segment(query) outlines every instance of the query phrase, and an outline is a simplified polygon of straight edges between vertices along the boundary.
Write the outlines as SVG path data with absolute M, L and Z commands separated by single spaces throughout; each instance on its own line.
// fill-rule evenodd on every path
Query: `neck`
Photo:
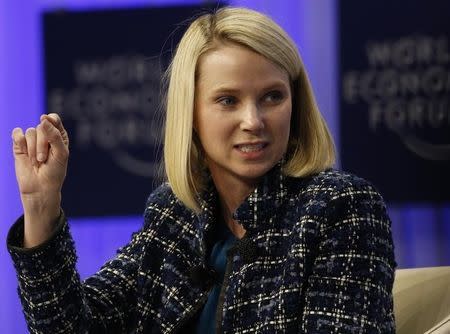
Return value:
M 245 229 L 232 218 L 232 215 L 242 203 L 256 187 L 256 182 L 244 182 L 241 180 L 231 179 L 233 178 L 216 177 L 212 174 L 212 178 L 219 195 L 220 203 L 220 211 L 223 221 L 230 229 L 236 237 L 241 238 L 245 233 Z

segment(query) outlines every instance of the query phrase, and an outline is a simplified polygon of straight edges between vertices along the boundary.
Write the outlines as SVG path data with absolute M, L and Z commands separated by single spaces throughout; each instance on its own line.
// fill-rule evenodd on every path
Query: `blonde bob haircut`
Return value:
M 234 43 L 252 50 L 276 64 L 288 73 L 291 81 L 292 101 L 291 131 L 283 169 L 283 174 L 294 177 L 304 177 L 325 170 L 334 164 L 335 152 L 332 138 L 325 122 L 320 113 L 303 63 L 294 43 L 281 27 L 268 17 L 255 11 L 242 8 L 225 7 L 213 13 L 200 16 L 191 23 L 178 45 L 167 73 L 168 82 L 164 142 L 164 166 L 166 177 L 175 195 L 189 208 L 198 213 L 200 209 L 200 194 L 205 188 L 207 172 L 199 140 L 193 130 L 195 92 L 197 72 L 197 65 L 201 56 L 225 43 Z

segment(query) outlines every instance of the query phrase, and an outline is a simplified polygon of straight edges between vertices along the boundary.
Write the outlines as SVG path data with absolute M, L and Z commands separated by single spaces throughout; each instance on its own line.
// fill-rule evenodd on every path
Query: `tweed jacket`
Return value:
M 225 277 L 222 285 L 216 320 L 219 333 L 395 333 L 392 293 L 395 264 L 390 224 L 382 197 L 369 183 L 352 175 L 331 169 L 306 178 L 284 177 L 278 168 L 273 168 L 235 213 L 234 217 L 246 230 L 246 234 L 228 251 Z M 216 221 L 217 193 L 213 187 L 202 196 L 201 214 L 196 214 L 186 208 L 174 195 L 169 185 L 164 184 L 151 194 L 146 207 L 143 228 L 132 235 L 131 241 L 95 274 L 81 283 L 75 267 L 76 255 L 68 224 L 62 213 L 55 234 L 43 244 L 31 249 L 20 248 L 23 237 L 23 219 L 19 219 L 12 227 L 8 236 L 8 247 L 18 274 L 20 296 L 30 333 L 188 333 L 187 326 L 202 309 L 214 280 L 208 278 L 207 258 L 209 234 Z

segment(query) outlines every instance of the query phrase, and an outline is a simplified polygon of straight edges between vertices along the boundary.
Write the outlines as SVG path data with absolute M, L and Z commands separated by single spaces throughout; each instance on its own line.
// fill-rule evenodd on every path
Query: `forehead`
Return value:
M 197 74 L 197 84 L 200 88 L 213 89 L 217 87 L 226 86 L 246 87 L 250 85 L 255 87 L 268 85 L 276 82 L 288 85 L 290 82 L 288 73 L 277 65 L 265 57 L 250 49 L 236 44 L 227 43 L 219 46 L 201 56 L 198 63 Z

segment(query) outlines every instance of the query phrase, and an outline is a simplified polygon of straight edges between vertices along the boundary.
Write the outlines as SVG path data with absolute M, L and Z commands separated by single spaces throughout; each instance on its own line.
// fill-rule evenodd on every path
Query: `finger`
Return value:
M 67 159 L 68 155 L 68 148 L 64 142 L 62 134 L 58 128 L 52 123 L 49 120 L 45 119 L 40 123 L 40 131 L 42 131 L 42 138 L 40 144 L 41 145 L 40 150 L 45 151 L 44 146 L 47 145 L 47 154 L 46 158 L 48 158 L 48 144 L 50 147 L 55 156 L 56 159 L 63 163 L 63 161 Z
M 36 129 L 34 128 L 28 128 L 25 133 L 25 135 L 27 146 L 27 150 L 28 156 L 33 166 L 37 165 L 36 154 Z
M 64 143 L 68 148 L 69 142 L 69 140 L 67 132 L 64 127 L 61 119 L 59 115 L 55 113 L 50 113 L 52 114 L 45 114 L 41 115 L 41 120 L 42 122 L 45 118 L 47 120 L 55 126 L 61 134 Z
M 46 120 L 45 120 L 39 124 L 36 128 L 37 140 L 36 147 L 37 161 L 42 163 L 46 161 L 47 160 L 49 145 L 48 139 L 46 133 L 46 131 L 44 131 L 43 127 L 48 126 L 52 126 L 51 124 L 47 124 L 45 123 L 50 123 Z
M 15 154 L 27 154 L 27 145 L 25 137 L 21 128 L 14 128 L 12 132 L 13 148 L 14 155 Z

